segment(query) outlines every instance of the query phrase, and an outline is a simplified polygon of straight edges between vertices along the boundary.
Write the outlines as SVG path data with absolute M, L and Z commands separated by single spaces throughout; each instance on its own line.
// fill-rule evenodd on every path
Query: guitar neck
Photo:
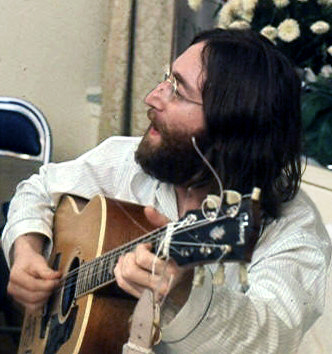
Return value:
M 224 213 L 207 220 L 200 210 L 189 211 L 184 218 L 175 224 L 171 223 L 164 227 L 142 236 L 124 245 L 110 251 L 93 260 L 84 263 L 74 270 L 75 275 L 76 285 L 75 294 L 76 298 L 101 288 L 115 281 L 114 270 L 120 256 L 132 251 L 141 243 L 152 243 L 153 249 L 164 256 L 172 258 L 179 266 L 190 264 L 194 265 L 215 262 L 233 261 L 250 262 L 253 250 L 259 236 L 260 228 L 260 221 L 259 201 L 246 195 L 242 199 L 239 209 L 233 215 L 233 210 L 230 206 L 230 213 Z M 73 277 L 70 273 L 68 277 Z

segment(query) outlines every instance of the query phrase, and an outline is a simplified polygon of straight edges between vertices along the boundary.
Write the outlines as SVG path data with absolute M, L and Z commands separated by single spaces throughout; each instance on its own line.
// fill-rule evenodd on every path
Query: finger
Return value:
M 148 288 L 152 290 L 157 293 L 159 297 L 165 296 L 169 291 L 172 283 L 171 280 L 173 278 L 172 274 L 168 274 L 164 271 L 161 275 L 153 274 L 151 272 L 141 268 L 136 264 L 135 259 L 135 253 L 128 253 L 127 255 L 121 256 L 117 265 L 114 270 L 115 277 L 118 284 L 124 291 L 128 292 L 136 297 L 140 297 L 144 289 Z
M 12 286 L 12 290 L 15 294 L 15 300 L 19 302 L 25 306 L 32 305 L 36 307 L 39 307 L 43 305 L 48 299 L 51 294 L 51 292 L 32 292 L 20 287 L 16 287 L 16 285 Z
M 59 271 L 54 270 L 50 268 L 45 259 L 41 256 L 40 256 L 33 262 L 28 264 L 27 270 L 29 274 L 30 274 L 36 278 L 47 279 L 51 280 L 54 279 L 59 279 L 61 276 L 61 272 Z
M 11 285 L 15 285 L 16 287 L 20 287 L 26 290 L 34 292 L 35 291 L 44 291 L 51 292 L 59 283 L 59 279 L 54 279 L 48 280 L 37 278 L 29 273 L 21 269 L 13 268 L 12 273 L 11 271 L 8 287 L 10 288 Z
M 141 286 L 150 286 L 150 272 L 148 272 L 139 266 L 136 261 L 136 256 L 134 252 L 131 252 L 124 255 L 119 261 L 119 271 L 121 278 L 127 282 L 134 283 Z
M 167 266 L 167 262 L 159 258 L 153 253 L 150 251 L 152 247 L 152 245 L 148 243 L 144 243 L 146 244 L 141 244 L 137 246 L 134 253 L 135 253 L 135 261 L 138 266 L 150 272 L 152 272 L 156 274 L 160 274 L 164 273 Z
M 8 287 L 11 284 L 31 292 L 39 292 L 39 291 L 52 293 L 51 292 L 59 285 L 59 280 L 46 280 L 36 279 L 32 277 L 28 276 L 24 277 L 22 277 L 22 281 L 16 281 L 15 279 L 9 282 Z M 25 283 L 24 279 L 28 279 Z
M 118 285 L 121 289 L 137 298 L 141 298 L 140 297 L 145 288 L 135 283 L 130 282 L 125 280 L 125 279 L 120 276 L 121 277 L 116 277 L 116 280 Z
M 160 213 L 154 208 L 152 206 L 148 206 L 144 208 L 144 213 L 149 222 L 153 225 L 157 227 L 161 227 L 166 225 L 170 220 L 164 215 Z
M 138 298 L 139 298 L 144 289 L 144 287 L 140 286 L 140 285 L 128 280 L 124 278 L 122 273 L 123 266 L 124 256 L 121 256 L 119 259 L 117 264 L 114 269 L 114 273 L 118 286 L 125 291 Z

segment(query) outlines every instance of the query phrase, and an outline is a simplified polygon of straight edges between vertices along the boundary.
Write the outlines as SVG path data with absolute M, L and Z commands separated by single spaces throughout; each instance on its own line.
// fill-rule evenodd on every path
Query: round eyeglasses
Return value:
M 202 106 L 204 104 L 191 99 L 190 99 L 184 96 L 179 92 L 178 87 L 178 83 L 177 78 L 173 74 L 170 69 L 170 67 L 167 67 L 163 75 L 163 78 L 162 83 L 165 82 L 170 83 L 169 87 L 171 88 L 170 94 L 170 98 L 172 99 L 176 99 L 180 101 L 185 101 L 193 104 Z

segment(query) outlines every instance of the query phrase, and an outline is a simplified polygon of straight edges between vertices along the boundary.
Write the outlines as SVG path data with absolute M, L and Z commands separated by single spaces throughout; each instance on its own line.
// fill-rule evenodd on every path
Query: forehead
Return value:
M 191 46 L 184 52 L 173 62 L 172 67 L 172 71 L 180 73 L 184 78 L 192 83 L 194 81 L 198 82 L 198 78 L 201 76 L 202 70 L 202 63 L 201 54 L 204 47 L 204 43 L 200 42 Z

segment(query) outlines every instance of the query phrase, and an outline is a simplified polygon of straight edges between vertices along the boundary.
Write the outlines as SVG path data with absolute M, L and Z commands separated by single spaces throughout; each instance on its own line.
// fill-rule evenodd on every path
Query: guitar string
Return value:
M 83 270 L 84 268 L 88 268 L 93 266 L 94 262 L 98 262 L 101 258 L 106 257 L 110 255 L 119 255 L 125 253 L 141 242 L 143 240 L 149 242 L 158 241 L 164 233 L 165 226 L 163 228 L 156 230 L 146 235 L 140 237 L 128 243 L 113 250 L 107 252 L 91 261 L 85 263 L 71 271 L 67 273 L 67 275 L 60 280 L 64 281 L 68 280 L 71 276 L 75 276 L 78 272 Z M 181 233 L 190 231 L 209 224 L 212 221 L 203 219 L 205 220 L 199 220 L 192 224 L 184 227 L 182 229 L 174 231 L 174 235 Z M 222 216 L 215 219 L 214 222 L 219 221 L 227 217 L 226 216 Z
M 97 267 L 100 268 L 98 264 L 102 259 L 107 261 L 103 263 L 109 262 L 109 260 L 113 260 L 112 267 L 114 266 L 114 259 L 117 260 L 118 256 L 127 252 L 127 251 L 132 249 L 143 240 L 149 242 L 156 241 L 160 240 L 160 236 L 164 231 L 165 227 L 154 231 L 151 233 L 134 240 L 124 246 L 122 246 L 117 249 L 110 251 L 95 259 L 91 261 L 87 262 L 71 271 L 65 277 L 61 279 L 59 286 L 61 288 L 71 287 L 69 280 L 73 280 L 74 285 L 77 280 L 78 273 L 84 274 L 79 280 L 82 282 L 87 280 L 86 276 L 83 272 L 88 270 L 87 274 L 90 279 L 93 277 L 99 276 L 99 273 L 106 273 L 104 268 L 95 272 L 91 272 L 91 270 Z M 184 227 L 178 231 L 174 232 L 175 235 L 182 232 L 188 232 L 188 230 L 193 230 L 199 227 L 203 226 L 198 224 L 208 224 L 212 222 L 209 220 L 204 219 L 195 222 L 187 227 Z M 225 218 L 227 216 L 223 215 L 212 221 L 219 221 Z M 202 246 L 213 247 L 219 247 L 219 245 L 207 244 Z M 193 244 L 192 246 L 201 247 L 202 245 Z M 242 197 L 247 199 L 247 195 Z M 105 269 L 109 270 L 110 266 Z M 193 236 L 191 237 L 195 240 Z M 66 287 L 63 285 L 66 284 Z
M 76 276 L 79 272 L 83 274 L 80 280 L 85 281 L 87 280 L 86 274 L 84 274 L 84 271 L 88 270 L 87 274 L 90 278 L 106 271 L 108 275 L 111 264 L 113 269 L 115 264 L 114 260 L 117 260 L 120 255 L 125 253 L 129 250 L 135 248 L 133 247 L 140 243 L 143 238 L 147 242 L 158 242 L 163 232 L 163 229 L 159 229 L 154 231 L 150 235 L 146 235 L 134 240 L 128 244 L 119 248 L 106 253 L 99 257 L 76 268 L 72 271 L 67 276 L 62 279 L 62 284 L 59 284 L 66 289 L 72 285 L 67 280 L 74 280 L 74 286 L 75 284 Z M 96 272 L 89 271 L 97 265 L 103 257 L 107 267 Z M 66 287 L 62 286 L 66 281 Z M 192 236 L 193 240 L 195 238 Z M 183 229 L 180 231 L 183 232 Z
M 114 260 L 117 260 L 119 255 L 126 253 L 127 251 L 131 249 L 143 239 L 148 242 L 155 242 L 160 240 L 160 236 L 164 232 L 164 228 L 153 231 L 153 232 L 147 235 L 141 237 L 119 248 L 106 253 L 103 255 L 76 268 L 67 274 L 67 276 L 61 279 L 59 292 L 62 288 L 67 289 L 76 284 L 78 273 L 84 274 L 79 280 L 79 282 L 90 280 L 91 282 L 93 277 L 95 282 L 100 274 L 107 274 L 107 276 L 112 276 L 110 272 L 111 264 L 114 268 Z M 195 223 L 174 232 L 174 235 L 196 229 L 203 226 L 198 224 L 208 224 L 212 221 L 204 219 L 195 222 Z M 220 248 L 220 246 L 212 244 L 192 243 L 191 247 L 203 247 L 201 246 Z M 107 267 L 100 270 L 98 265 L 98 272 L 91 271 L 92 268 L 94 270 L 99 263 L 102 258 Z M 227 216 L 223 215 L 215 219 L 214 222 L 224 219 Z M 172 241 L 176 244 L 189 245 L 184 242 Z M 94 285 L 91 287 L 98 287 L 98 285 Z M 111 281 L 108 278 L 106 282 Z M 83 273 L 88 270 L 87 274 Z M 81 286 L 80 282 L 77 286 Z M 71 279 L 74 282 L 70 283 Z M 192 238 L 196 240 L 193 235 Z
M 196 152 L 202 160 L 203 162 L 208 168 L 217 182 L 219 188 L 219 192 L 220 204 L 217 208 L 216 211 L 216 215 L 219 215 L 220 210 L 223 199 L 223 184 L 220 178 L 214 169 L 198 147 L 196 143 L 196 139 L 193 135 L 191 138 L 193 146 Z M 117 206 L 121 208 L 122 212 L 124 212 L 127 217 L 137 225 L 145 232 L 148 231 L 133 218 L 132 217 L 122 205 L 118 203 Z M 208 220 L 208 218 L 206 218 L 206 214 L 202 206 L 202 213 L 204 217 Z M 241 198 L 241 202 L 239 205 L 239 209 L 241 204 L 243 198 Z M 73 273 L 74 276 L 76 276 L 76 273 Z M 247 195 L 246 196 L 242 196 L 242 197 L 246 197 Z M 69 274 L 66 276 L 70 276 Z
M 86 288 L 80 289 L 79 294 L 75 294 L 75 298 L 78 298 L 89 293 L 94 291 L 94 290 L 100 286 L 100 284 L 96 284 Z M 103 285 L 108 285 L 112 284 L 115 280 L 115 276 L 110 273 L 107 273 L 107 276 L 110 276 L 110 278 L 106 280 L 105 279 Z M 68 284 L 64 287 L 64 290 L 69 290 L 72 288 L 78 288 L 83 284 L 75 283 L 70 283 L 72 284 Z M 220 257 L 216 260 L 216 262 L 220 262 L 229 252 L 227 249 L 223 248 L 222 250 L 221 248 L 221 253 Z M 192 244 L 193 246 L 197 246 L 196 244 Z M 101 271 L 102 274 L 105 271 Z M 58 289 L 59 292 L 62 289 Z M 99 272 L 95 273 L 93 274 L 99 274 L 97 273 Z
M 124 253 L 128 250 L 131 250 L 133 246 L 139 244 L 142 240 L 149 241 L 147 237 L 160 237 L 165 228 L 155 230 L 151 233 L 140 237 L 125 245 L 128 248 L 121 246 L 117 249 L 108 252 L 99 257 L 92 261 L 87 262 L 71 271 L 67 273 L 66 277 L 62 278 L 62 282 L 68 281 L 71 276 L 76 277 L 77 273 L 90 267 L 95 265 L 94 262 L 99 262 L 101 258 L 107 256 L 107 254 L 111 253 L 113 254 L 117 252 Z M 174 236 L 175 235 L 181 232 L 187 232 L 190 228 L 194 229 L 203 226 L 199 223 L 203 223 L 209 224 L 212 220 L 206 219 L 196 221 L 194 224 L 192 224 L 187 226 L 187 230 L 184 226 L 179 232 L 174 232 Z M 133 220 L 141 229 L 146 231 L 146 229 L 139 224 L 136 220 L 131 217 L 123 207 L 123 212 Z M 214 222 L 219 221 L 227 216 L 223 215 L 213 220 Z M 242 200 L 250 197 L 249 193 L 248 195 L 242 195 Z M 156 232 L 158 233 L 155 236 L 154 233 Z M 60 281 L 60 287 L 62 284 Z

